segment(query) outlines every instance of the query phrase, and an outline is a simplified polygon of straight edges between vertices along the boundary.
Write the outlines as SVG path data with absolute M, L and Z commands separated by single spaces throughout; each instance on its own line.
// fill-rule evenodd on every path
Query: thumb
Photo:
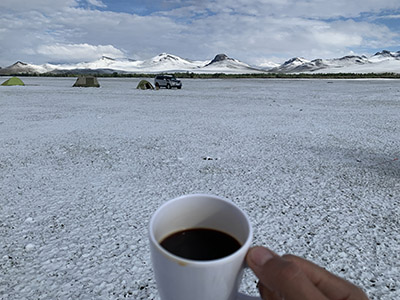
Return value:
M 298 265 L 292 261 L 284 259 L 265 247 L 254 247 L 248 251 L 246 259 L 248 265 L 259 279 L 261 286 L 266 288 L 270 294 L 278 294 L 286 300 L 302 299 L 323 300 L 327 299 L 314 285 L 302 271 Z

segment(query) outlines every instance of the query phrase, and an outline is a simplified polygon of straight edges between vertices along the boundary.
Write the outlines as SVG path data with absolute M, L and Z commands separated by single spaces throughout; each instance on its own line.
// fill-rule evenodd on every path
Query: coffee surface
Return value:
M 217 230 L 201 228 L 195 228 L 193 229 L 183 230 L 172 234 L 163 239 L 160 244 L 165 249 L 173 254 L 187 259 L 196 260 L 213 260 L 225 257 L 237 251 L 241 246 L 237 240 L 228 234 Z

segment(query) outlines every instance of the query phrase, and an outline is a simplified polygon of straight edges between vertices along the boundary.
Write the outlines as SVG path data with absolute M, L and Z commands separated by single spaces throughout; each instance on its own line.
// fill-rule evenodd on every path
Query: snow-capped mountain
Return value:
M 100 73 L 111 73 L 115 72 L 126 73 L 147 73 L 170 72 L 184 72 L 207 73 L 248 73 L 263 72 L 260 69 L 254 68 L 247 64 L 231 58 L 224 54 L 218 54 L 213 60 L 199 61 L 188 60 L 172 54 L 163 53 L 159 55 L 143 61 L 127 59 L 116 59 L 104 56 L 96 61 L 73 64 L 46 64 L 38 66 L 25 64 L 20 62 L 0 70 L 0 74 L 37 73 L 87 73 L 91 72 Z
M 17 61 L 17 62 L 10 66 L 6 68 L 0 69 L 0 75 L 3 74 L 10 74 L 29 73 L 46 73 L 52 70 L 52 68 L 48 68 L 47 65 L 38 65 L 30 64 L 19 61 Z
M 341 58 L 327 59 L 317 59 L 310 61 L 303 58 L 296 57 L 289 60 L 285 62 L 281 65 L 275 68 L 269 70 L 270 72 L 283 73 L 293 73 L 316 72 L 324 72 L 326 71 L 331 72 L 335 70 L 339 70 L 341 72 L 349 72 L 345 69 L 352 66 L 368 64 L 371 63 L 366 56 L 346 56 Z
M 400 73 L 400 52 L 390 52 L 385 50 L 377 53 L 370 57 L 364 56 L 346 56 L 338 59 L 334 59 L 326 60 L 327 68 L 316 71 L 322 73 Z
M 275 68 L 270 69 L 269 72 L 278 73 L 385 73 L 387 72 L 400 73 L 400 52 L 390 52 L 385 50 L 370 57 L 353 55 L 330 59 L 317 59 L 310 61 L 300 57 L 293 58 L 285 62 L 281 65 Z
M 303 58 L 297 57 L 295 57 L 285 62 L 281 65 L 275 68 L 269 70 L 270 72 L 283 73 L 298 72 L 302 72 L 304 67 L 305 66 L 311 62 Z
M 173 72 L 173 71 L 177 72 L 182 71 L 194 70 L 204 66 L 207 63 L 203 61 L 191 61 L 172 54 L 162 53 L 157 56 L 152 58 L 148 60 L 141 61 L 136 67 L 140 70 L 153 72 L 168 71 Z
M 225 54 L 218 54 L 212 60 L 200 61 L 196 61 L 185 59 L 175 55 L 163 53 L 147 60 L 135 60 L 124 58 L 112 58 L 104 56 L 97 60 L 90 62 L 86 62 L 75 64 L 50 64 L 36 65 L 24 63 L 19 61 L 8 67 L 0 68 L 0 75 L 44 73 L 63 74 L 95 73 L 100 74 L 110 74 L 115 72 L 122 73 L 148 73 L 171 72 L 216 73 L 246 74 L 253 73 L 261 73 L 265 72 L 272 73 L 384 73 L 389 72 L 396 73 L 400 73 L 400 51 L 394 52 L 384 50 L 369 57 L 352 55 L 339 58 L 327 59 L 320 59 L 308 60 L 303 58 L 297 57 L 291 59 L 278 66 L 269 63 L 267 68 L 265 64 L 258 66 L 253 66 L 235 59 L 229 57 Z
M 369 59 L 372 62 L 381 62 L 395 59 L 396 60 L 400 60 L 400 51 L 396 52 L 392 52 L 385 50 L 381 51 L 383 52 L 378 52 Z
M 281 65 L 277 63 L 272 61 L 265 61 L 258 64 L 258 67 L 264 70 L 269 70 L 277 67 Z
M 235 59 L 231 58 L 224 54 L 217 54 L 215 58 L 208 63 L 198 71 L 204 73 L 204 72 L 211 73 L 258 73 L 263 71 L 258 68 L 252 67 L 245 63 Z

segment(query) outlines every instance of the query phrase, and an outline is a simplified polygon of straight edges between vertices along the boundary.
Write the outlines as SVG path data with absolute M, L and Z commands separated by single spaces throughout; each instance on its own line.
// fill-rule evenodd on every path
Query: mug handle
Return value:
M 240 293 L 238 293 L 236 300 L 261 300 L 263 299 L 258 296 L 251 296 Z

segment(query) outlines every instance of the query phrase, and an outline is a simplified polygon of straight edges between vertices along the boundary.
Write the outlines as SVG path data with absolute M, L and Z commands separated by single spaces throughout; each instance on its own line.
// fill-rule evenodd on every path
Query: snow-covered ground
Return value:
M 26 87 L 0 87 L 0 299 L 158 299 L 150 263 L 147 236 L 148 219 L 158 206 L 169 199 L 187 193 L 212 193 L 231 199 L 247 212 L 255 229 L 254 244 L 267 245 L 279 253 L 293 253 L 311 260 L 363 287 L 371 299 L 399 299 L 400 293 L 400 82 L 392 80 L 183 80 L 183 90 L 144 91 L 135 89 L 139 79 L 99 79 L 102 88 L 72 88 L 75 78 L 24 78 Z M 243 291 L 256 295 L 255 277 L 247 271 L 242 286 Z

